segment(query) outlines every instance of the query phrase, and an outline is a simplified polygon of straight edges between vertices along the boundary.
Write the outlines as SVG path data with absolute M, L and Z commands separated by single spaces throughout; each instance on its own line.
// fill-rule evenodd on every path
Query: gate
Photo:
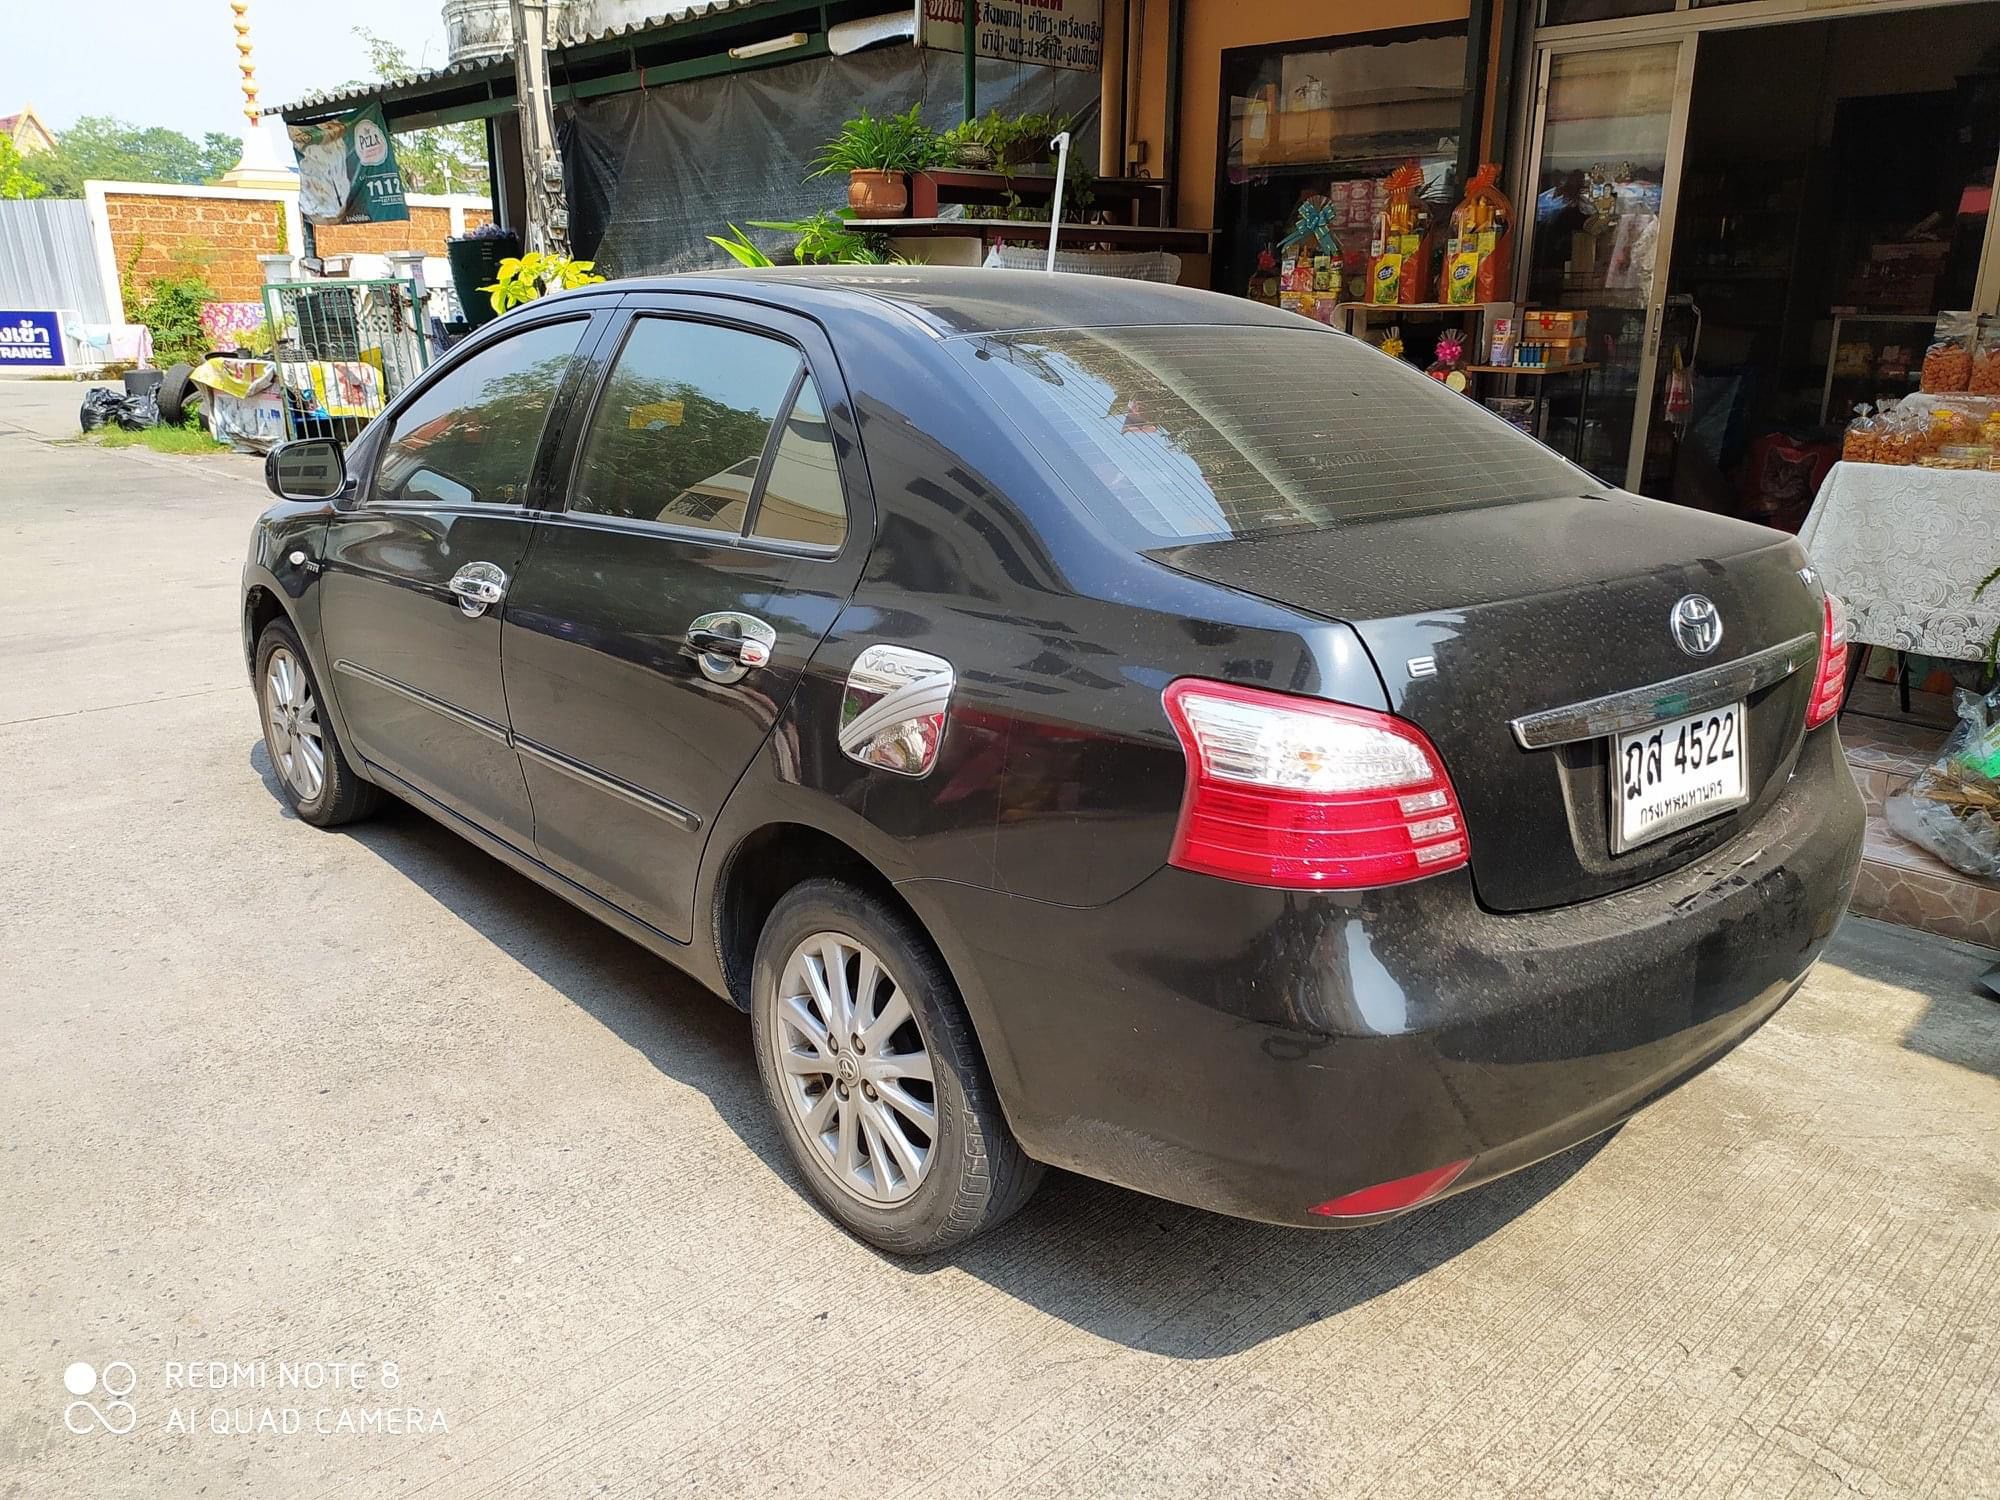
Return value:
M 423 312 L 412 281 L 388 279 L 267 284 L 263 289 L 266 322 L 273 335 L 272 354 L 284 400 L 287 437 L 331 437 L 346 444 L 423 370 L 428 361 L 428 343 L 422 328 Z

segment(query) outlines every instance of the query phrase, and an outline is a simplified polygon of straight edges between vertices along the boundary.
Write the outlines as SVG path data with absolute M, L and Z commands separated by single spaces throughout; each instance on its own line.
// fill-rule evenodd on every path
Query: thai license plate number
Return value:
M 1612 766 L 1612 851 L 1621 852 L 1746 803 L 1744 712 L 1741 702 L 1614 736 Z

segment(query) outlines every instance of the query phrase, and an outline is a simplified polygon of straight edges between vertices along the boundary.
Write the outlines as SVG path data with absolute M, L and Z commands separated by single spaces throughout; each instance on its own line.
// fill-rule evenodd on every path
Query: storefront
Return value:
M 1796 527 L 1854 406 L 1912 394 L 1941 312 L 1994 312 L 1999 291 L 1992 188 L 2000 149 L 2000 7 L 1992 4 L 1801 3 L 1797 0 L 1544 0 L 1543 25 L 1531 35 L 1514 176 L 1528 240 L 1518 290 L 1533 305 L 1581 312 L 1591 357 L 1602 365 L 1581 452 L 1595 473 L 1647 494 Z

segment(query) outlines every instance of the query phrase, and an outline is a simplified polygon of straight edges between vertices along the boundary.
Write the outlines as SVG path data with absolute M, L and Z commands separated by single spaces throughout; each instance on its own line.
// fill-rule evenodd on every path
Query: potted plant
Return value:
M 944 161 L 968 170 L 990 170 L 1000 165 L 1003 152 L 1019 134 L 1016 121 L 990 110 L 985 116 L 964 121 L 939 135 Z
M 909 200 L 908 174 L 939 164 L 942 153 L 938 135 L 922 122 L 915 103 L 906 112 L 877 118 L 864 109 L 859 116 L 844 123 L 838 135 L 819 149 L 808 178 L 847 172 L 849 180 L 848 204 L 859 218 L 894 218 L 906 212 Z
M 496 316 L 551 292 L 602 283 L 606 278 L 595 273 L 593 262 L 534 252 L 525 256 L 505 258 L 498 264 L 495 282 L 478 288 L 489 295 L 492 314 Z
M 485 293 L 488 286 L 499 279 L 501 262 L 520 257 L 522 248 L 518 234 L 495 223 L 488 223 L 447 242 L 446 253 L 457 298 L 467 324 L 477 326 L 498 315 Z

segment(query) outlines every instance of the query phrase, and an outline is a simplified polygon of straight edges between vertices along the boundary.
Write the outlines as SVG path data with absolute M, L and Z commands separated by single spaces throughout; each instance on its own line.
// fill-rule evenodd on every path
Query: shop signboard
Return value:
M 0 310 L 0 368 L 61 368 L 68 364 L 60 314 L 52 310 Z
M 1097 71 L 1101 68 L 1103 44 L 1102 0 L 978 0 L 974 18 L 978 56 L 1080 71 Z M 938 50 L 962 51 L 965 0 L 916 0 L 919 44 Z
M 360 223 L 409 219 L 404 185 L 395 157 L 392 140 L 379 104 L 371 104 L 346 116 L 309 125 L 291 126 L 288 133 L 298 159 L 300 181 L 299 206 L 302 217 L 315 224 Z

